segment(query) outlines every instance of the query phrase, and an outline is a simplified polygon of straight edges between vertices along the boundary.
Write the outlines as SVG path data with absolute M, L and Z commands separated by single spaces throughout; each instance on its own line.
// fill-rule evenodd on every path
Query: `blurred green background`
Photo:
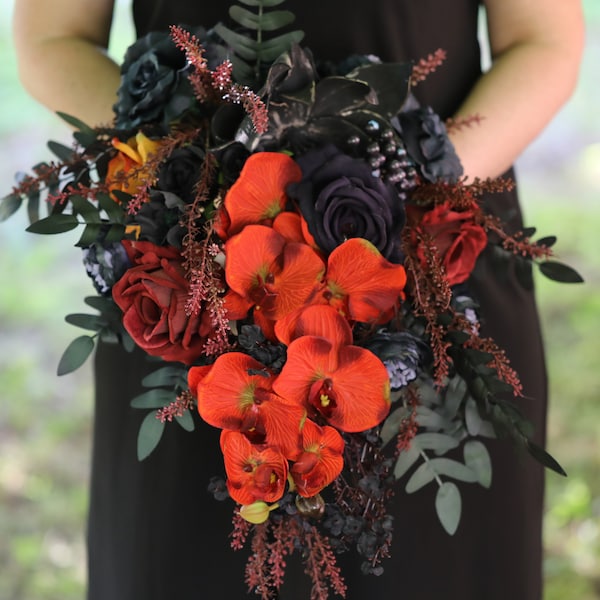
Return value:
M 64 347 L 79 333 L 62 321 L 65 314 L 84 310 L 83 297 L 93 292 L 68 239 L 52 240 L 24 233 L 24 214 L 0 226 L 0 593 L 2 600 L 76 600 L 85 596 L 85 525 L 92 411 L 90 365 L 67 377 L 57 378 L 54 371 Z M 550 376 L 551 404 L 549 427 L 549 449 L 569 473 L 567 480 L 548 473 L 545 527 L 545 600 L 600 600 L 600 287 L 600 132 L 598 68 L 600 61 L 600 1 L 584 0 L 587 23 L 587 48 L 576 94 L 517 164 L 526 221 L 544 235 L 557 234 L 559 258 L 578 269 L 587 282 L 583 285 L 568 286 L 537 278 L 539 302 L 544 326 Z M 27 96 L 18 83 L 10 33 L 12 0 L 3 0 L 0 8 L 0 193 L 10 190 L 15 172 L 51 157 L 44 144 L 50 138 L 70 144 L 70 135 L 61 122 Z M 111 54 L 119 60 L 132 35 L 126 1 L 118 1 Z

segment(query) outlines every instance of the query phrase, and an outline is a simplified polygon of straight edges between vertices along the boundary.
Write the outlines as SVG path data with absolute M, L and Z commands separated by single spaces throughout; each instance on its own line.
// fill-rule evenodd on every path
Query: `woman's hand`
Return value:
M 54 111 L 61 111 L 77 117 L 90 125 L 106 124 L 112 120 L 112 106 L 116 100 L 116 93 L 119 83 L 119 70 L 117 65 L 106 56 L 114 4 L 113 0 L 15 0 L 13 28 L 20 78 L 27 91 L 41 103 Z
M 580 0 L 485 0 L 492 57 L 492 67 L 478 82 L 457 113 L 458 118 L 478 115 L 483 119 L 479 124 L 453 131 L 451 137 L 463 164 L 466 176 L 483 178 L 500 176 L 548 123 L 575 89 L 584 41 L 584 25 Z

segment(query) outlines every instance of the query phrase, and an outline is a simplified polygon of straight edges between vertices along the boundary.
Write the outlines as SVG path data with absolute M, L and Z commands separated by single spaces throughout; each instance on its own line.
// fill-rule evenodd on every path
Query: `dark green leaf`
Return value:
M 87 336 L 80 336 L 71 342 L 61 357 L 57 370 L 57 374 L 61 376 L 74 371 L 84 363 L 93 351 L 95 345 L 94 338 Z
M 156 412 L 150 412 L 144 419 L 141 425 L 138 433 L 137 446 L 137 452 L 138 460 L 143 460 L 151 454 L 158 444 L 162 436 L 165 427 L 165 423 L 160 421 L 156 416 Z
M 175 391 L 162 388 L 154 388 L 135 397 L 131 402 L 131 406 L 135 408 L 156 408 L 156 409 L 164 407 L 168 405 L 175 400 Z
M 550 454 L 530 440 L 526 440 L 526 446 L 530 454 L 543 465 L 553 471 L 563 476 L 568 476 L 561 466 Z
M 0 200 L 0 222 L 6 220 L 18 210 L 22 203 L 22 198 L 15 194 L 9 194 Z
M 242 3 L 248 6 L 268 8 L 281 4 L 286 0 L 238 0 Z
M 76 156 L 72 148 L 66 146 L 58 142 L 50 140 L 47 145 L 51 152 L 56 156 L 63 162 L 68 163 Z
M 87 305 L 103 313 L 110 312 L 117 310 L 117 314 L 120 314 L 120 310 L 118 310 L 116 305 L 112 299 L 108 297 L 100 296 L 92 296 L 84 298 L 84 301 Z
M 28 200 L 27 203 L 27 211 L 29 223 L 32 224 L 40 220 L 40 194 L 38 190 L 27 195 Z
M 67 214 L 54 214 L 33 223 L 27 227 L 26 231 L 38 234 L 55 234 L 67 232 L 75 228 L 80 224 L 77 219 L 76 216 Z
M 175 419 L 182 428 L 189 432 L 194 431 L 195 425 L 190 411 L 186 410 L 182 416 L 176 416 Z
M 101 223 L 101 219 L 99 213 L 98 208 L 83 197 L 79 195 L 74 195 L 70 198 L 73 208 L 73 214 L 80 214 L 86 224 L 94 224 Z
M 98 315 L 93 315 L 77 313 L 75 314 L 70 314 L 65 317 L 65 321 L 74 326 L 84 329 L 94 331 L 100 331 L 106 324 L 103 318 Z
M 280 55 L 289 50 L 289 49 L 294 43 L 298 43 L 303 39 L 304 35 L 303 31 L 295 30 L 272 38 L 262 43 L 259 47 L 259 56 L 261 61 L 270 63 L 276 60 Z
M 522 228 L 521 232 L 525 238 L 530 238 L 534 236 L 536 232 L 536 228 L 534 227 L 530 227 L 528 228 Z
M 290 24 L 296 19 L 292 12 L 283 10 L 264 13 L 260 15 L 236 5 L 232 5 L 229 10 L 230 17 L 242 26 L 251 30 L 272 31 L 286 26 Z
M 441 524 L 449 535 L 454 535 L 460 521 L 462 505 L 460 492 L 457 486 L 452 482 L 444 482 L 439 488 L 436 496 L 435 503 L 436 511 Z
M 117 242 L 125 238 L 125 226 L 121 224 L 113 224 L 107 229 L 104 239 L 104 243 L 110 243 Z
M 548 237 L 541 238 L 534 243 L 539 246 L 544 246 L 548 248 L 552 247 L 556 242 L 558 237 L 554 236 L 546 236 Z
M 76 245 L 83 248 L 88 247 L 99 239 L 100 235 L 103 230 L 103 225 L 99 223 L 97 224 L 90 224 L 86 225 Z
M 490 353 L 478 350 L 472 348 L 468 348 L 463 350 L 464 353 L 472 364 L 476 365 L 489 363 L 493 359 L 493 355 Z
M 221 23 L 217 23 L 214 28 L 214 31 L 229 45 L 234 49 L 235 53 L 245 60 L 252 61 L 257 60 L 257 42 L 241 34 L 231 30 Z
M 574 269 L 560 262 L 548 260 L 537 264 L 542 274 L 552 280 L 563 283 L 583 283 L 583 278 Z
M 68 124 L 80 131 L 96 135 L 93 129 L 82 121 L 77 118 L 73 116 L 63 112 L 57 111 L 57 115 Z
M 99 193 L 96 197 L 100 208 L 106 213 L 111 223 L 124 224 L 125 216 L 122 206 L 107 194 Z M 131 197 L 127 193 L 128 200 L 125 202 L 125 206 Z
M 465 464 L 476 474 L 478 483 L 487 489 L 491 486 L 492 476 L 492 465 L 489 453 L 485 445 L 481 442 L 477 440 L 470 440 L 465 443 L 464 452 Z

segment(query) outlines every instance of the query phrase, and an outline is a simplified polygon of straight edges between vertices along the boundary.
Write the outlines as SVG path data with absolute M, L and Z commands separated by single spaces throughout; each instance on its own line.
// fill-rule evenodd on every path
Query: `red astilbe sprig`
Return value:
M 270 520 L 262 524 L 254 526 L 251 544 L 251 554 L 247 562 L 245 572 L 245 580 L 250 590 L 254 590 L 261 598 L 261 600 L 271 600 L 276 592 L 274 588 L 272 575 L 269 560 L 269 553 L 270 549 L 269 538 Z
M 313 583 L 311 591 L 310 600 L 328 600 L 330 588 L 342 598 L 346 598 L 347 587 L 344 581 L 334 553 L 327 537 L 321 534 L 315 526 L 311 525 L 304 532 L 303 538 L 308 551 L 305 565 L 305 573 L 310 576 Z
M 180 222 L 185 231 L 182 250 L 183 266 L 190 285 L 190 294 L 185 307 L 187 315 L 196 315 L 207 306 L 213 327 L 213 332 L 203 347 L 203 353 L 208 356 L 219 355 L 229 348 L 230 325 L 223 297 L 224 289 L 220 266 L 216 260 L 222 249 L 215 241 L 213 221 L 200 225 L 208 203 L 211 199 L 211 189 L 216 170 L 216 158 L 210 152 L 205 157 L 193 202 L 188 205 Z
M 398 454 L 409 449 L 414 438 L 417 435 L 419 427 L 417 420 L 417 407 L 420 402 L 418 391 L 414 386 L 410 385 L 404 390 L 407 397 L 405 404 L 410 413 L 401 421 L 396 439 L 396 450 Z
M 230 534 L 231 542 L 230 544 L 233 550 L 240 550 L 245 547 L 246 541 L 252 527 L 251 523 L 243 518 L 238 510 L 235 510 L 232 519 L 233 529 Z
M 501 220 L 492 215 L 484 215 L 481 221 L 482 226 L 489 232 L 496 234 L 500 240 L 504 249 L 516 255 L 535 260 L 543 259 L 547 259 L 555 255 L 551 247 L 531 241 L 521 230 L 513 234 L 508 234 L 504 229 Z
M 437 386 L 441 387 L 449 372 L 451 359 L 447 351 L 451 344 L 446 337 L 447 331 L 438 321 L 438 315 L 449 311 L 452 295 L 452 291 L 445 275 L 445 271 L 431 238 L 415 230 L 416 241 L 410 239 L 411 232 L 404 232 L 403 239 L 403 251 L 406 257 L 404 265 L 407 272 L 415 316 L 422 317 L 426 320 L 426 330 L 430 337 L 430 345 L 432 350 L 434 362 L 434 380 Z M 421 249 L 425 258 L 425 267 L 415 253 L 418 245 Z
M 412 88 L 420 82 L 422 82 L 442 64 L 446 58 L 446 52 L 441 49 L 437 49 L 434 53 L 430 54 L 425 58 L 420 60 L 413 67 L 409 83 Z
M 269 562 L 273 585 L 278 590 L 283 583 L 286 566 L 286 557 L 292 554 L 295 546 L 295 542 L 299 535 L 300 528 L 296 519 L 288 519 L 282 518 L 272 526 L 274 540 L 270 545 L 269 554 Z
M 241 105 L 250 117 L 257 133 L 262 134 L 268 129 L 268 111 L 264 103 L 259 96 L 248 87 L 233 82 L 232 75 L 232 64 L 228 59 L 217 67 L 214 72 L 210 70 L 204 55 L 204 49 L 197 38 L 189 32 L 177 26 L 170 27 L 171 35 L 177 47 L 185 52 L 187 61 L 192 65 L 193 70 L 188 76 L 196 97 L 201 102 L 212 99 Z
M 174 418 L 183 416 L 187 410 L 189 410 L 193 405 L 195 403 L 192 395 L 187 389 L 180 394 L 168 405 L 156 411 L 156 418 L 162 422 L 172 422 Z
M 449 133 L 464 130 L 462 129 L 478 126 L 481 122 L 485 118 L 478 114 L 461 117 L 450 117 L 445 120 L 445 124 L 446 128 Z

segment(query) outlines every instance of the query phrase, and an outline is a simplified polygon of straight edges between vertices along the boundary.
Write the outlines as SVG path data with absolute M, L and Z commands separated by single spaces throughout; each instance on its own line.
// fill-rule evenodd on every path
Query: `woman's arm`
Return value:
M 79 118 L 90 125 L 109 123 L 113 117 L 111 108 L 116 100 L 116 93 L 119 83 L 119 71 L 117 65 L 106 56 L 113 10 L 114 0 L 15 0 L 13 28 L 20 77 L 24 86 L 33 97 L 52 110 L 65 112 Z
M 452 132 L 451 136 L 469 178 L 496 177 L 504 172 L 535 137 L 540 133 L 575 89 L 584 41 L 584 26 L 580 0 L 485 0 L 492 57 L 492 67 L 478 82 L 455 116 L 471 116 L 477 114 L 483 118 L 480 124 Z

